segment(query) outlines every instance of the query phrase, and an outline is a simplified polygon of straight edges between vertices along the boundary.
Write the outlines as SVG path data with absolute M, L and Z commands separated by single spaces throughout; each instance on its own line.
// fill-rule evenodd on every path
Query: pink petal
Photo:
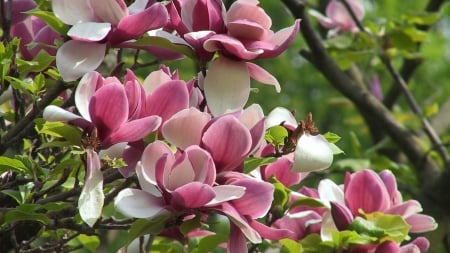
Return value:
M 188 147 L 185 151 L 187 158 L 192 165 L 192 168 L 194 172 L 194 181 L 201 182 L 205 184 L 212 185 L 215 183 L 216 175 L 216 170 L 213 159 L 209 153 L 203 149 L 196 145 Z
M 377 246 L 375 253 L 387 253 L 399 252 L 400 247 L 398 243 L 391 241 L 384 241 L 384 242 Z
M 269 29 L 272 24 L 271 18 L 266 14 L 264 10 L 257 5 L 259 1 L 244 1 L 240 0 L 233 3 L 230 7 L 227 13 L 227 19 L 226 17 L 227 22 L 232 22 L 237 20 L 241 20 L 245 19 L 251 21 L 260 25 L 265 29 Z
M 11 1 L 5 1 L 4 4 L 4 10 L 9 10 L 9 3 L 12 3 L 12 12 L 11 21 L 11 25 L 15 26 L 14 25 L 25 20 L 29 15 L 25 13 L 22 13 L 31 10 L 37 7 L 35 1 L 31 0 L 15 0 L 14 3 Z
M 257 81 L 262 83 L 264 84 L 273 85 L 278 93 L 282 90 L 279 83 L 276 78 L 264 69 L 254 63 L 246 62 L 250 76 Z
M 259 57 L 265 51 L 261 49 L 249 50 L 247 49 L 242 42 L 235 38 L 224 34 L 218 34 L 213 36 L 206 41 L 203 46 L 206 51 L 213 52 L 219 51 L 226 55 L 231 55 L 240 59 L 245 60 L 252 60 Z
M 211 186 L 198 182 L 192 182 L 177 188 L 176 190 L 172 192 L 172 205 L 175 205 L 175 207 L 190 208 L 198 208 L 203 207 L 214 198 L 215 194 Z
M 175 80 L 167 82 L 163 85 L 159 86 L 151 95 L 146 97 L 146 115 L 159 115 L 163 120 L 163 122 L 168 119 L 173 115 L 189 106 L 189 95 L 186 84 L 182 81 Z
M 233 115 L 225 115 L 216 121 L 207 129 L 203 135 L 202 140 L 204 146 L 211 154 L 216 164 L 217 169 L 222 171 L 225 170 L 231 170 L 242 163 L 244 158 L 250 150 L 251 146 L 251 136 L 247 128 L 240 123 Z
M 395 176 L 390 170 L 383 170 L 383 171 L 379 173 L 379 175 L 385 185 L 388 192 L 390 196 L 391 202 L 394 206 L 395 205 L 402 202 L 402 198 L 401 194 L 398 190 L 397 188 L 397 184 Z
M 292 161 L 286 158 L 281 157 L 281 158 L 276 159 L 278 160 L 268 165 L 263 169 L 264 173 L 264 179 L 268 179 L 272 176 L 273 176 L 284 185 L 288 187 L 292 186 L 299 183 L 300 182 L 302 178 L 301 173 L 295 173 L 290 171 L 290 167 L 292 166 Z
M 126 5 L 123 0 L 95 0 L 90 2 L 92 7 L 95 13 L 95 15 L 101 19 L 101 21 L 111 23 L 114 27 L 120 22 L 122 18 L 128 16 L 128 10 Z
M 168 190 L 172 191 L 194 181 L 195 175 L 192 165 L 184 152 L 179 158 L 178 158 L 173 166 L 168 173 L 167 180 L 164 181 L 164 185 Z
M 370 213 L 378 211 L 383 211 L 387 209 L 390 205 L 389 195 L 384 184 L 376 173 L 371 170 L 363 170 L 352 174 L 352 175 L 350 180 L 346 183 L 345 188 L 345 200 L 348 207 L 351 211 L 354 216 L 359 215 L 359 209 L 361 209 L 366 213 Z
M 56 56 L 56 65 L 60 73 L 62 78 L 66 81 L 73 81 L 77 79 L 83 75 L 88 72 L 96 69 L 103 61 L 106 49 L 106 44 L 88 43 L 79 41 L 71 40 L 63 44 L 58 50 Z
M 168 74 L 161 70 L 156 70 L 158 71 L 152 71 L 144 80 L 142 85 L 144 89 L 146 94 L 151 94 L 160 86 L 172 80 L 170 76 Z
M 211 30 L 217 33 L 226 33 L 225 23 L 224 25 L 225 8 L 224 4 L 219 0 L 207 1 L 209 0 L 194 1 L 190 0 L 191 3 L 187 3 L 183 4 L 182 13 L 185 6 L 192 5 L 194 6 L 191 16 L 193 17 L 192 26 L 192 31 Z
M 411 226 L 410 231 L 412 233 L 422 233 L 431 231 L 436 229 L 438 226 L 433 217 L 427 215 L 421 214 L 415 214 L 405 219 L 406 222 Z
M 265 49 L 264 52 L 257 58 L 273 58 L 279 55 L 286 50 L 293 41 L 297 35 L 300 28 L 300 20 L 295 20 L 294 24 L 291 26 L 283 29 L 275 33 L 268 41 L 270 44 L 274 45 L 273 49 Z
M 123 124 L 104 141 L 104 142 L 109 144 L 113 144 L 121 142 L 133 142 L 142 139 L 149 134 L 154 131 L 160 126 L 161 122 L 161 118 L 158 116 L 149 116 L 147 117 L 130 121 Z
M 79 113 L 80 113 L 82 117 L 90 121 L 91 121 L 89 111 L 89 102 L 96 90 L 99 83 L 102 82 L 102 77 L 97 71 L 92 71 L 85 74 L 80 81 L 76 89 L 75 94 L 75 104 Z
M 127 121 L 128 115 L 128 103 L 125 91 L 122 85 L 116 84 L 110 84 L 104 86 L 95 92 L 90 101 L 89 106 L 89 111 L 91 118 L 97 129 L 100 139 L 103 139 L 110 134 L 118 129 L 121 125 Z
M 228 30 L 229 34 L 233 36 L 242 40 L 264 40 L 267 35 L 267 30 L 259 24 L 251 21 L 245 20 L 240 20 L 236 21 L 228 22 L 227 25 Z
M 353 216 L 350 211 L 347 207 L 337 202 L 330 202 L 331 206 L 331 214 L 338 230 L 342 231 L 347 229 L 350 224 L 351 224 L 353 220 Z
M 193 107 L 180 111 L 167 120 L 162 127 L 162 132 L 165 139 L 179 148 L 184 150 L 191 145 L 199 145 L 201 141 L 201 138 L 204 126 L 210 121 L 211 117 L 208 113 L 201 112 L 197 109 Z
M 207 203 L 207 206 L 213 206 L 232 200 L 241 198 L 245 193 L 245 187 L 238 186 L 232 185 L 217 185 L 219 186 L 214 186 L 213 188 L 215 195 L 214 199 Z
M 117 29 L 114 33 L 112 39 L 113 43 L 117 43 L 122 41 L 126 41 L 132 39 L 136 39 L 143 35 L 146 32 L 151 30 L 158 29 L 166 25 L 168 21 L 168 13 L 166 9 L 163 5 L 159 3 L 155 3 L 150 7 L 141 12 L 131 15 L 124 17 L 118 24 Z
M 91 0 L 52 0 L 52 8 L 55 15 L 59 19 L 66 24 L 73 25 L 81 22 L 98 21 L 93 12 L 92 8 L 90 4 Z
M 239 227 L 239 225 L 237 224 L 232 223 L 231 225 L 230 223 L 230 236 L 227 245 L 227 253 L 242 252 L 247 252 L 248 250 L 247 246 L 247 242 L 242 231 L 243 228 L 244 230 L 244 227 Z
M 255 220 L 251 219 L 249 219 L 249 225 L 257 231 L 263 238 L 273 240 L 280 240 L 286 238 L 290 238 L 295 235 L 293 234 L 295 233 L 290 230 L 286 229 L 279 229 L 270 227 Z
M 145 101 L 146 97 L 145 92 L 142 86 L 134 75 L 131 71 L 132 70 L 127 70 L 127 73 L 126 78 L 129 79 L 132 74 L 134 79 L 126 80 L 125 81 L 125 90 L 127 95 L 129 106 L 129 118 L 130 120 L 137 119 L 140 117 L 141 113 L 145 108 Z
M 168 155 L 168 163 L 173 165 L 174 159 L 171 149 L 164 142 L 160 141 L 156 141 L 149 144 L 145 149 L 142 155 L 142 158 L 143 178 L 139 178 L 140 181 L 143 180 L 156 184 L 156 177 L 155 173 L 157 161 L 164 155 Z
M 270 208 L 273 198 L 274 186 L 271 184 L 262 181 L 258 181 L 254 179 L 243 179 L 233 182 L 232 185 L 244 187 L 246 188 L 245 194 L 241 198 L 231 201 L 232 205 L 238 210 L 241 215 L 248 215 L 253 219 L 260 218 L 266 215 Z
M 117 196 L 114 203 L 116 208 L 122 213 L 127 216 L 131 217 L 140 218 L 151 218 L 157 216 L 165 211 L 165 206 L 162 198 L 156 197 L 144 191 L 136 189 L 127 188 L 121 191 Z
M 392 214 L 400 215 L 404 218 L 406 218 L 410 216 L 418 213 L 422 211 L 423 210 L 420 203 L 418 201 L 414 200 L 409 200 L 402 203 L 400 203 L 385 211 L 385 213 Z
M 78 41 L 91 42 L 97 42 L 102 40 L 108 35 L 111 30 L 111 23 L 85 22 L 81 23 L 78 23 L 71 27 L 67 34 L 69 36 L 73 39 Z
M 213 115 L 220 115 L 229 112 L 235 111 L 243 108 L 248 99 L 250 91 L 250 79 L 247 65 L 243 62 L 232 61 L 224 57 L 220 57 L 212 63 L 207 73 L 207 75 L 204 81 L 204 89 L 206 100 L 208 101 L 208 105 Z
M 219 211 L 220 211 L 224 213 L 229 218 L 232 223 L 231 225 L 230 223 L 230 228 L 234 227 L 239 229 L 234 232 L 234 233 L 239 234 L 243 234 L 253 243 L 259 243 L 262 241 L 261 237 L 258 232 L 254 229 L 248 224 L 248 220 L 239 213 L 230 203 L 226 202 L 223 202 Z M 233 232 L 230 232 L 230 241 L 232 240 L 233 236 Z M 235 252 L 241 252 L 239 251 L 232 251 Z

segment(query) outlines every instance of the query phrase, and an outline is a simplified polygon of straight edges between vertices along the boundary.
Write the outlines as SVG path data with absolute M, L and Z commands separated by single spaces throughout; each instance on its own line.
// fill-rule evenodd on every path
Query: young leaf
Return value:
M 51 28 L 53 30 L 62 35 L 66 35 L 66 34 L 69 29 L 70 28 L 66 25 L 51 12 L 39 10 L 40 9 L 34 9 L 36 10 L 31 10 L 25 13 L 38 17 L 46 22 Z

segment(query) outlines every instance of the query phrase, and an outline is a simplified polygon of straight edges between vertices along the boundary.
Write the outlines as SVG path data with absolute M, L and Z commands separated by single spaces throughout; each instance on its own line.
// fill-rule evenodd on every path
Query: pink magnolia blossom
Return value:
M 18 23 L 22 22 L 30 16 L 24 12 L 31 10 L 37 7 L 37 5 L 34 0 L 16 0 L 14 1 L 2 0 L 4 3 L 4 9 L 6 13 L 10 8 L 9 3 L 12 3 L 11 9 L 12 11 L 10 19 L 11 25 L 12 26 L 13 26 Z M 0 25 L 2 25 L 3 19 L 4 18 L 0 18 Z
M 319 21 L 322 26 L 330 30 L 329 36 L 343 32 L 348 31 L 355 33 L 359 31 L 359 29 L 356 25 L 352 17 L 343 4 L 336 0 L 331 0 L 326 8 L 326 17 L 316 11 L 311 11 L 310 14 L 316 17 Z M 364 7 L 361 0 L 345 0 L 348 4 L 358 20 L 361 21 L 364 16 Z
M 123 142 L 131 142 L 139 140 L 158 128 L 161 123 L 161 117 L 154 115 L 143 117 L 137 117 L 136 109 L 137 111 L 142 97 L 134 95 L 142 89 L 139 83 L 131 81 L 126 81 L 125 86 L 115 77 L 103 78 L 98 72 L 88 72 L 81 80 L 75 92 L 75 104 L 81 116 L 75 114 L 56 106 L 51 105 L 45 108 L 44 113 L 44 118 L 50 121 L 63 121 L 71 123 L 82 128 L 88 136 L 96 133 L 93 137 L 97 137 L 100 143 L 100 147 L 104 149 L 108 148 L 115 144 Z
M 58 51 L 56 61 L 57 67 L 65 81 L 72 81 L 77 79 L 87 72 L 95 69 L 102 63 L 107 47 L 107 46 L 118 47 L 127 47 L 126 42 L 130 40 L 139 38 L 147 31 L 160 28 L 166 25 L 168 21 L 168 14 L 164 6 L 160 3 L 149 0 L 139 0 L 127 7 L 124 0 L 53 0 L 52 3 L 54 14 L 64 23 L 72 26 L 68 33 L 72 40 L 66 42 Z M 150 51 L 158 56 L 171 58 L 173 55 L 167 55 L 165 50 L 152 48 Z
M 418 237 L 411 242 L 404 245 L 400 245 L 397 243 L 390 241 L 386 241 L 381 244 L 376 248 L 375 253 L 423 253 L 428 251 L 429 245 L 429 241 L 424 237 Z
M 123 213 L 131 217 L 146 218 L 151 218 L 167 210 L 175 212 L 183 212 L 189 209 L 200 209 L 218 205 L 224 202 L 239 198 L 244 195 L 246 188 L 238 185 L 219 185 L 215 184 L 216 176 L 216 169 L 211 156 L 207 151 L 197 146 L 189 146 L 182 153 L 178 152 L 174 154 L 169 146 L 159 140 L 148 145 L 144 151 L 142 158 L 142 165 L 136 168 L 137 174 L 142 190 L 129 188 L 121 191 L 118 195 L 115 201 L 116 207 Z
M 319 194 L 321 199 L 328 203 L 332 203 L 330 206 L 332 219 L 325 223 L 323 229 L 329 229 L 334 226 L 340 230 L 345 229 L 352 222 L 353 218 L 361 215 L 360 211 L 368 214 L 376 212 L 402 216 L 406 222 L 410 225 L 410 233 L 421 233 L 434 230 L 437 226 L 433 218 L 427 215 L 419 214 L 422 210 L 420 203 L 414 200 L 403 201 L 400 193 L 397 189 L 397 185 L 394 175 L 389 170 L 385 170 L 378 174 L 369 169 L 365 169 L 355 173 L 346 175 L 344 186 L 338 186 L 330 180 L 323 180 L 319 185 Z

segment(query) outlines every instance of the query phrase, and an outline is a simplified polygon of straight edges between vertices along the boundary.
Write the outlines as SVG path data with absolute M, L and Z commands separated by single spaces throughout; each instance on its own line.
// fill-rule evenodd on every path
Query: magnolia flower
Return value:
M 352 17 L 343 4 L 336 0 L 331 0 L 326 8 L 326 16 L 324 16 L 320 13 L 314 10 L 310 11 L 310 14 L 316 17 L 319 21 L 322 26 L 330 30 L 329 36 L 343 32 L 348 31 L 355 33 L 359 31 L 359 29 L 355 23 Z M 361 21 L 364 15 L 364 7 L 361 0 L 345 0 L 355 15 L 357 20 Z
M 264 122 L 262 110 L 259 105 L 253 105 L 246 109 L 230 114 L 225 115 L 212 119 L 209 114 L 202 112 L 194 108 L 185 109 L 176 114 L 164 123 L 162 127 L 162 134 L 172 144 L 182 149 L 191 145 L 198 145 L 208 151 L 213 158 L 218 172 L 224 171 L 239 170 L 241 169 L 244 159 L 258 148 L 263 137 L 264 126 Z
M 216 169 L 211 156 L 208 152 L 197 146 L 191 146 L 186 148 L 183 153 L 174 154 L 170 148 L 164 143 L 159 140 L 148 145 L 144 151 L 142 158 L 142 164 L 136 168 L 136 171 L 142 190 L 129 188 L 121 191 L 114 202 L 118 210 L 131 217 L 144 218 L 152 218 L 166 211 L 183 212 L 189 209 L 196 209 L 209 207 L 218 205 L 224 202 L 239 198 L 244 195 L 246 188 L 238 185 L 215 185 Z
M 77 79 L 87 72 L 95 69 L 102 63 L 108 45 L 114 47 L 121 47 L 127 45 L 120 45 L 127 41 L 138 38 L 148 31 L 160 28 L 167 24 L 168 20 L 168 15 L 166 10 L 162 4 L 148 0 L 139 0 L 134 2 L 131 6 L 127 7 L 124 0 L 53 0 L 52 5 L 55 15 L 64 23 L 72 26 L 68 32 L 68 36 L 72 38 L 59 48 L 56 57 L 56 63 L 62 77 L 66 81 L 72 81 Z M 154 50 L 153 53 L 158 53 L 158 50 Z
M 142 89 L 139 83 L 130 81 L 126 81 L 125 86 L 115 77 L 103 78 L 98 72 L 88 72 L 81 80 L 75 92 L 75 104 L 80 116 L 56 106 L 51 105 L 46 107 L 43 114 L 44 118 L 49 121 L 61 121 L 68 122 L 82 128 L 88 136 L 97 137 L 101 148 L 105 149 L 115 144 L 123 142 L 131 142 L 140 140 L 148 134 L 157 129 L 161 123 L 161 117 L 154 115 L 139 117 L 136 116 L 136 111 L 139 106 L 134 105 L 140 103 L 140 96 L 134 95 Z
M 422 210 L 420 203 L 414 200 L 403 201 L 400 193 L 397 189 L 397 185 L 394 175 L 389 170 L 385 170 L 378 174 L 369 169 L 365 169 L 352 174 L 347 174 L 343 188 L 337 185 L 330 180 L 326 179 L 321 181 L 318 188 L 320 199 L 331 208 L 331 213 L 330 220 L 324 222 L 322 235 L 328 238 L 329 231 L 333 229 L 345 230 L 355 217 L 360 216 L 362 212 L 369 214 L 376 212 L 402 216 L 405 221 L 409 224 L 411 233 L 422 233 L 436 229 L 437 225 L 434 219 L 427 215 L 419 214 Z
M 424 237 L 417 237 L 417 238 L 413 240 L 413 241 L 402 246 L 399 245 L 399 244 L 392 241 L 386 241 L 376 247 L 375 253 L 422 253 L 427 252 L 430 244 L 428 240 Z
M 10 20 L 12 26 L 23 21 L 28 18 L 29 18 L 29 15 L 23 12 L 25 12 L 31 10 L 37 7 L 36 1 L 32 0 L 16 0 L 14 1 L 2 0 L 4 5 L 4 10 L 8 11 L 10 7 L 12 11 L 11 15 Z M 0 25 L 2 25 L 3 19 L 4 18 L 0 18 Z M 12 6 L 8 5 L 12 2 Z
M 278 125 L 282 125 L 291 131 L 295 132 L 298 131 L 298 127 L 305 128 L 299 131 L 304 132 L 299 136 L 293 136 L 292 138 L 296 137 L 299 138 L 292 141 L 295 143 L 295 148 L 293 152 L 293 162 L 291 170 L 295 172 L 307 172 L 318 171 L 326 169 L 330 166 L 333 160 L 334 147 L 321 135 L 313 135 L 310 128 L 314 128 L 312 119 L 309 119 L 298 126 L 295 118 L 290 111 L 285 108 L 278 107 L 269 113 L 266 120 L 266 127 L 269 128 Z

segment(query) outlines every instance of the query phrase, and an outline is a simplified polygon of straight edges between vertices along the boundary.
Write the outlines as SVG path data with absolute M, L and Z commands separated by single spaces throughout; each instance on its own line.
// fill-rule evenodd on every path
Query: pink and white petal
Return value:
M 145 115 L 159 115 L 163 120 L 163 122 L 170 118 L 174 114 L 184 109 L 188 108 L 189 104 L 189 93 L 186 85 L 183 81 L 174 80 L 167 82 L 157 88 L 151 95 L 146 97 L 146 106 Z
M 353 26 L 354 26 L 354 22 L 352 18 L 343 4 L 337 1 L 331 1 L 328 5 L 326 9 L 326 15 L 330 18 L 339 26 L 345 29 L 347 29 Z
M 240 234 L 244 234 L 252 243 L 261 243 L 262 239 L 258 232 L 254 229 L 248 224 L 248 220 L 239 213 L 231 204 L 227 202 L 223 202 L 219 210 L 219 211 L 223 213 L 229 218 L 232 223 L 230 226 L 236 226 L 239 230 L 234 231 Z M 230 235 L 230 239 L 231 241 L 231 237 Z
M 247 246 L 247 242 L 242 231 L 243 227 L 239 227 L 239 225 L 234 225 L 236 224 L 232 223 L 230 225 L 230 236 L 227 245 L 227 253 L 242 252 L 247 252 L 248 250 Z
M 227 22 L 228 33 L 234 37 L 238 38 L 242 40 L 264 40 L 267 35 L 267 30 L 259 24 L 248 20 L 236 20 L 238 21 Z
M 147 6 L 147 4 L 150 2 L 147 0 L 135 0 L 129 7 L 128 5 L 128 9 L 129 15 L 135 14 L 139 12 L 144 11 Z
M 283 29 L 275 33 L 268 41 L 270 43 L 274 45 L 274 46 L 273 50 L 264 50 L 264 54 L 263 52 L 258 58 L 271 58 L 275 57 L 279 55 L 286 50 L 293 41 L 297 35 L 300 28 L 300 20 L 297 19 L 292 26 Z
M 173 164 L 175 160 L 171 150 L 167 144 L 161 141 L 156 141 L 149 144 L 145 149 L 142 155 L 142 164 L 143 172 L 142 174 L 143 178 L 138 180 L 144 180 L 156 185 L 157 180 L 156 179 L 156 165 L 158 161 L 162 156 L 167 155 L 167 161 L 169 164 Z
M 111 23 L 85 22 L 81 23 L 78 23 L 71 27 L 67 34 L 69 36 L 73 39 L 78 41 L 91 42 L 97 42 L 103 40 L 108 35 L 111 30 Z
M 215 197 L 205 206 L 213 206 L 229 201 L 241 198 L 245 193 L 246 188 L 241 186 L 229 185 L 220 185 L 212 187 L 215 193 Z
M 167 24 L 168 20 L 168 13 L 165 7 L 160 3 L 155 3 L 150 7 L 141 12 L 131 15 L 124 17 L 118 24 L 117 29 L 114 33 L 112 37 L 113 43 L 116 41 L 124 41 L 138 38 L 148 31 L 161 28 Z
M 280 240 L 286 238 L 291 238 L 294 236 L 294 232 L 288 229 L 279 229 L 267 226 L 255 220 L 251 219 L 248 220 L 250 226 L 258 232 L 263 238 L 273 240 Z
M 212 63 L 207 73 L 207 75 L 204 81 L 204 88 L 205 96 L 212 114 L 216 116 L 242 109 L 247 102 L 250 92 L 250 78 L 246 63 L 244 62 L 233 61 L 224 57 L 220 57 Z
M 251 148 L 251 136 L 247 128 L 243 125 L 232 115 L 225 115 L 213 123 L 203 134 L 202 141 L 204 147 L 212 156 L 216 164 L 217 169 L 220 171 L 235 169 L 239 164 L 243 162 L 243 158 L 247 155 Z
M 56 65 L 64 81 L 74 81 L 88 72 L 96 69 L 103 61 L 106 50 L 106 44 L 90 43 L 72 40 L 63 44 L 58 50 L 56 56 Z
M 292 131 L 296 128 L 298 124 L 296 119 L 292 113 L 292 112 L 287 109 L 283 107 L 275 107 L 269 114 L 266 118 L 266 129 L 275 126 L 283 124 L 283 125 L 289 127 Z
M 172 197 L 171 201 L 173 206 L 177 207 L 186 208 L 198 208 L 203 207 L 214 198 L 215 194 L 211 186 L 198 182 L 192 182 L 179 187 L 172 192 L 171 193 Z
M 422 233 L 431 231 L 435 230 L 438 226 L 438 225 L 433 217 L 427 215 L 421 214 L 415 214 L 405 219 L 406 222 L 411 226 L 410 231 L 412 233 Z
M 262 8 L 258 6 L 258 1 L 237 1 L 231 5 L 227 13 L 227 19 L 226 17 L 227 22 L 233 22 L 233 21 L 246 19 L 250 21 L 260 24 L 264 29 L 269 29 L 272 24 L 272 20 L 265 12 Z
M 279 93 L 281 90 L 280 84 L 276 78 L 264 69 L 254 63 L 246 62 L 250 76 L 255 80 L 264 84 L 266 84 L 274 86 L 277 93 Z
M 105 139 L 104 143 L 111 144 L 122 142 L 133 142 L 142 139 L 149 134 L 154 131 L 160 126 L 161 122 L 161 118 L 158 116 L 147 116 L 147 117 L 134 120 L 127 122 L 123 124 L 115 131 L 109 136 Z
M 328 17 L 325 16 L 321 13 L 315 10 L 312 9 L 308 11 L 309 14 L 314 17 L 318 19 L 319 23 L 324 27 L 329 29 L 332 28 L 336 27 L 336 25 L 334 21 Z
M 407 218 L 413 215 L 423 211 L 421 204 L 418 201 L 414 200 L 408 200 L 404 202 L 396 205 L 392 207 L 385 211 L 384 212 L 388 214 L 393 214 L 402 216 L 403 218 Z
M 240 59 L 245 60 L 252 60 L 259 57 L 265 51 L 261 49 L 249 50 L 247 49 L 242 42 L 235 38 L 227 35 L 222 34 L 218 34 L 213 36 L 206 41 L 203 46 L 205 50 L 211 52 L 222 51 L 226 55 L 230 54 Z
M 90 121 L 91 121 L 89 110 L 89 102 L 92 97 L 97 89 L 98 83 L 102 82 L 102 77 L 97 71 L 92 71 L 85 74 L 80 81 L 76 89 L 75 94 L 75 104 L 79 113 L 80 113 L 82 117 Z
M 54 105 L 49 105 L 44 109 L 43 116 L 44 119 L 51 122 L 57 121 L 68 122 L 74 120 L 81 119 L 81 117 L 73 113 Z
M 87 163 L 86 168 L 86 175 L 85 182 L 82 189 L 78 202 L 78 207 L 80 215 L 83 221 L 92 228 L 101 215 L 104 202 L 103 183 L 103 175 L 101 171 L 101 165 L 99 157 L 97 153 L 93 149 L 88 149 L 86 155 L 87 155 L 86 159 Z
M 240 214 L 245 216 L 249 216 L 253 219 L 260 218 L 266 215 L 270 208 L 273 198 L 274 186 L 271 184 L 263 181 L 259 181 L 254 179 L 242 179 L 236 181 L 231 184 L 233 185 L 240 186 L 246 188 L 245 193 L 242 197 L 231 202 L 234 207 L 238 210 Z
M 254 126 L 260 122 L 260 120 L 264 118 L 264 113 L 260 105 L 258 104 L 253 104 L 248 107 L 242 111 L 242 112 L 238 117 L 239 121 L 243 124 L 249 129 L 253 128 Z
M 91 0 L 52 0 L 52 8 L 54 13 L 56 17 L 66 24 L 73 25 L 81 22 L 98 21 L 90 5 Z
M 123 86 L 118 84 L 109 84 L 98 89 L 92 97 L 89 104 L 89 111 L 91 118 L 97 129 L 100 139 L 105 139 L 108 135 L 117 130 L 128 120 L 128 103 L 125 90 Z
M 192 165 L 186 155 L 186 153 L 184 153 L 177 159 L 175 164 L 173 166 L 169 171 L 167 179 L 164 183 L 164 185 L 168 190 L 173 191 L 180 187 L 181 187 L 189 183 L 194 181 L 195 175 Z
M 262 171 L 264 171 L 263 176 L 264 174 L 264 179 L 267 180 L 272 176 L 273 176 L 284 185 L 288 187 L 292 186 L 299 183 L 305 176 L 305 173 L 301 173 L 291 172 L 290 169 L 292 165 L 292 161 L 284 157 L 283 157 L 276 159 L 278 160 L 266 166 Z
M 152 94 L 156 88 L 157 88 L 163 84 L 172 80 L 170 76 L 168 74 L 161 70 L 157 70 L 150 73 L 144 80 L 142 85 L 144 89 L 146 94 Z
M 93 10 L 96 16 L 102 20 L 100 21 L 111 23 L 115 27 L 124 17 L 128 16 L 128 10 L 126 4 L 123 0 L 96 0 L 94 1 L 90 1 Z
M 193 107 L 188 108 L 190 109 L 185 109 L 175 114 L 169 119 L 166 121 L 162 127 L 162 133 L 165 139 L 179 148 L 184 150 L 191 145 L 200 145 L 203 129 L 206 125 L 211 119 L 210 114 L 200 111 Z
M 140 188 L 145 191 L 156 197 L 161 197 L 162 195 L 158 188 L 157 188 L 155 184 L 147 180 L 146 179 L 147 176 L 144 174 L 145 172 L 141 162 L 138 162 L 136 166 L 136 174 L 138 178 Z
M 201 182 L 208 185 L 212 185 L 215 183 L 216 175 L 216 170 L 214 162 L 210 154 L 205 150 L 196 145 L 192 145 L 185 150 L 185 154 L 192 165 L 193 170 L 195 175 L 193 180 L 196 181 Z
M 162 198 L 156 197 L 151 194 L 141 190 L 128 188 L 121 191 L 117 196 L 114 202 L 116 209 L 128 217 L 143 218 L 151 218 L 161 214 L 165 213 L 165 205 Z

